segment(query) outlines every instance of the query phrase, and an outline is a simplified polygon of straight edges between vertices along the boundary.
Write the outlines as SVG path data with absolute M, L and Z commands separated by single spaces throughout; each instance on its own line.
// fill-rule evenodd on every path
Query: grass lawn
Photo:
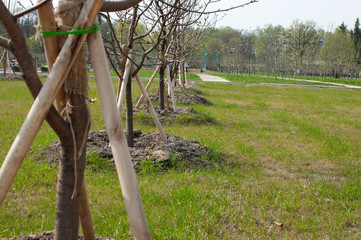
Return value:
M 213 151 L 220 158 L 213 159 L 210 168 L 193 170 L 171 169 L 166 172 L 154 171 L 138 173 L 138 180 L 145 210 L 153 239 L 361 239 L 361 183 L 361 147 L 360 92 L 347 90 L 284 88 L 204 83 L 199 89 L 204 97 L 213 102 L 213 106 L 191 106 L 214 120 L 203 124 L 198 121 L 180 121 L 164 124 L 164 129 L 168 134 L 199 141 Z M 23 164 L 7 197 L 0 209 L 0 237 L 11 237 L 54 229 L 56 167 L 36 161 L 40 151 L 57 138 L 48 125 L 44 124 Z M 85 172 L 95 230 L 98 235 L 120 239 L 126 239 L 132 236 L 116 172 L 106 167 L 94 168 L 90 165 Z M 0 81 L 0 123 L 1 131 L 0 144 L 1 164 L 32 103 L 32 98 L 23 81 Z M 94 130 L 104 129 L 105 124 L 101 115 L 100 101 L 90 105 Z M 145 132 L 157 130 L 153 125 L 136 120 L 135 127 Z M 90 98 L 98 98 L 94 80 L 90 80 Z M 134 86 L 135 96 L 140 92 Z M 95 158 L 88 161 L 97 162 Z
M 255 75 L 250 75 L 250 76 L 243 74 L 244 75 L 222 73 L 209 71 L 209 75 L 210 74 L 217 76 L 222 77 L 232 82 L 237 83 L 277 83 L 292 84 L 315 85 L 315 84 L 319 85 L 323 85 L 323 83 L 313 83 L 300 80 L 312 80 L 312 76 L 307 76 L 297 77 L 295 81 L 292 76 L 285 76 L 283 80 L 281 75 L 275 79 L 274 75 L 270 75 L 269 78 L 267 76 Z M 361 86 L 361 79 L 344 79 L 340 78 L 335 80 L 332 78 L 325 78 L 316 76 L 313 80 L 315 81 L 324 82 L 325 86 L 328 83 L 335 83 L 349 85 Z

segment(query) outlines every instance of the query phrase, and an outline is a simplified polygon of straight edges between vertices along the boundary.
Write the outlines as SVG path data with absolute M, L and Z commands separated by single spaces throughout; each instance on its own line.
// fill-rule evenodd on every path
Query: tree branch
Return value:
M 11 46 L 10 45 L 10 40 L 4 37 L 0 36 L 0 46 L 5 48 L 9 50 L 10 50 Z
M 103 12 L 114 12 L 119 11 L 126 10 L 136 5 L 142 1 L 143 0 L 122 0 L 118 1 L 113 1 L 115 2 L 106 1 L 104 2 L 102 7 L 100 11 Z
M 25 9 L 25 10 L 18 13 L 14 14 L 14 16 L 16 19 L 21 17 L 39 8 L 45 4 L 51 1 L 52 0 L 45 0 L 28 9 Z
M 249 2 L 231 7 L 230 8 L 220 9 L 212 11 L 202 11 L 192 10 L 176 6 L 172 4 L 170 4 L 163 0 L 159 0 L 159 2 L 161 2 L 166 5 L 170 7 L 176 8 L 180 10 L 187 11 L 190 13 L 207 14 L 212 14 L 216 13 L 225 12 L 239 8 L 241 8 L 251 4 L 254 3 L 258 2 L 258 0 L 250 0 Z M 207 5 L 216 2 L 214 1 L 209 1 Z M 219 2 L 218 0 L 217 2 Z

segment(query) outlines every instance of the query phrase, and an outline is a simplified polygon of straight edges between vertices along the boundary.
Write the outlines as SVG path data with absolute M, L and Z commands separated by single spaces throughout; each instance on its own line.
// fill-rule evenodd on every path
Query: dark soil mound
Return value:
M 151 160 L 157 163 L 161 163 L 166 166 L 174 167 L 178 164 L 181 164 L 187 168 L 193 168 L 201 166 L 206 166 L 207 162 L 204 160 L 203 156 L 209 155 L 209 150 L 198 142 L 167 135 L 168 144 L 163 143 L 159 133 L 143 133 L 139 130 L 134 130 L 134 147 L 129 149 L 133 163 L 137 170 L 140 166 L 142 161 Z M 114 169 L 114 163 L 108 136 L 106 129 L 100 131 L 94 131 L 89 133 L 89 137 L 87 143 L 87 153 L 96 154 L 103 158 L 110 160 L 110 164 Z M 49 148 L 42 152 L 40 159 L 45 159 L 49 164 L 56 163 L 59 159 L 59 141 L 55 141 Z
M 52 231 L 46 231 L 42 233 L 31 234 L 19 237 L 11 238 L 3 238 L 0 240 L 53 240 L 54 238 L 54 232 Z M 115 240 L 111 238 L 103 238 L 96 236 L 96 240 Z M 83 237 L 79 235 L 78 240 L 81 240 L 85 239 Z

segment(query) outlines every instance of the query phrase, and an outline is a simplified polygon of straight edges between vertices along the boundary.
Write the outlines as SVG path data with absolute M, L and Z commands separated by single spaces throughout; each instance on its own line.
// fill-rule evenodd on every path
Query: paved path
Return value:
M 203 80 L 201 81 L 208 82 L 217 82 L 224 83 L 228 83 L 231 82 L 227 80 L 220 77 L 215 76 L 206 74 L 204 73 L 197 73 L 197 75 Z
M 317 83 L 329 85 L 340 86 L 338 87 L 343 87 L 356 90 L 361 90 L 361 86 L 349 85 L 340 83 L 328 82 L 319 81 L 313 80 L 297 79 L 297 77 L 295 80 L 298 81 L 304 82 Z M 292 78 L 283 78 L 287 80 L 292 80 L 292 82 L 295 79 Z M 264 77 L 268 77 L 266 76 L 261 76 Z
M 338 86 L 348 88 L 357 90 L 361 90 L 361 86 L 349 85 L 340 83 L 326 82 L 319 81 L 313 80 L 296 79 L 296 81 L 301 81 L 315 83 L 321 83 L 325 84 Z M 285 78 L 285 79 L 292 80 L 294 79 L 289 78 Z

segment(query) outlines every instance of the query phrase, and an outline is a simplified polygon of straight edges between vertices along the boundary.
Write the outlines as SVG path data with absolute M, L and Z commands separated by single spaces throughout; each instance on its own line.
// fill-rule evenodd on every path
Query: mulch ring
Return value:
M 24 236 L 12 238 L 3 238 L 0 240 L 53 240 L 54 238 L 54 232 L 52 231 L 46 231 L 42 233 L 37 233 L 29 234 Z M 111 238 L 104 238 L 97 236 L 96 235 L 96 240 L 115 240 Z M 82 240 L 84 239 L 83 236 L 79 235 L 78 238 L 78 240 Z
M 159 133 L 144 133 L 139 130 L 134 130 L 134 147 L 129 147 L 129 149 L 133 164 L 136 170 L 139 170 L 141 166 L 141 162 L 149 159 L 166 167 L 176 167 L 180 164 L 186 168 L 192 169 L 206 166 L 210 163 L 205 160 L 204 156 L 211 157 L 209 150 L 198 142 L 185 139 L 178 137 L 167 135 L 168 144 L 163 143 Z M 87 142 L 87 154 L 97 154 L 101 157 L 108 160 L 111 167 L 115 169 L 115 166 L 107 132 L 106 130 L 90 132 Z M 39 158 L 46 160 L 49 164 L 53 164 L 59 162 L 59 149 L 60 151 L 59 141 L 55 141 L 50 147 L 44 150 Z

